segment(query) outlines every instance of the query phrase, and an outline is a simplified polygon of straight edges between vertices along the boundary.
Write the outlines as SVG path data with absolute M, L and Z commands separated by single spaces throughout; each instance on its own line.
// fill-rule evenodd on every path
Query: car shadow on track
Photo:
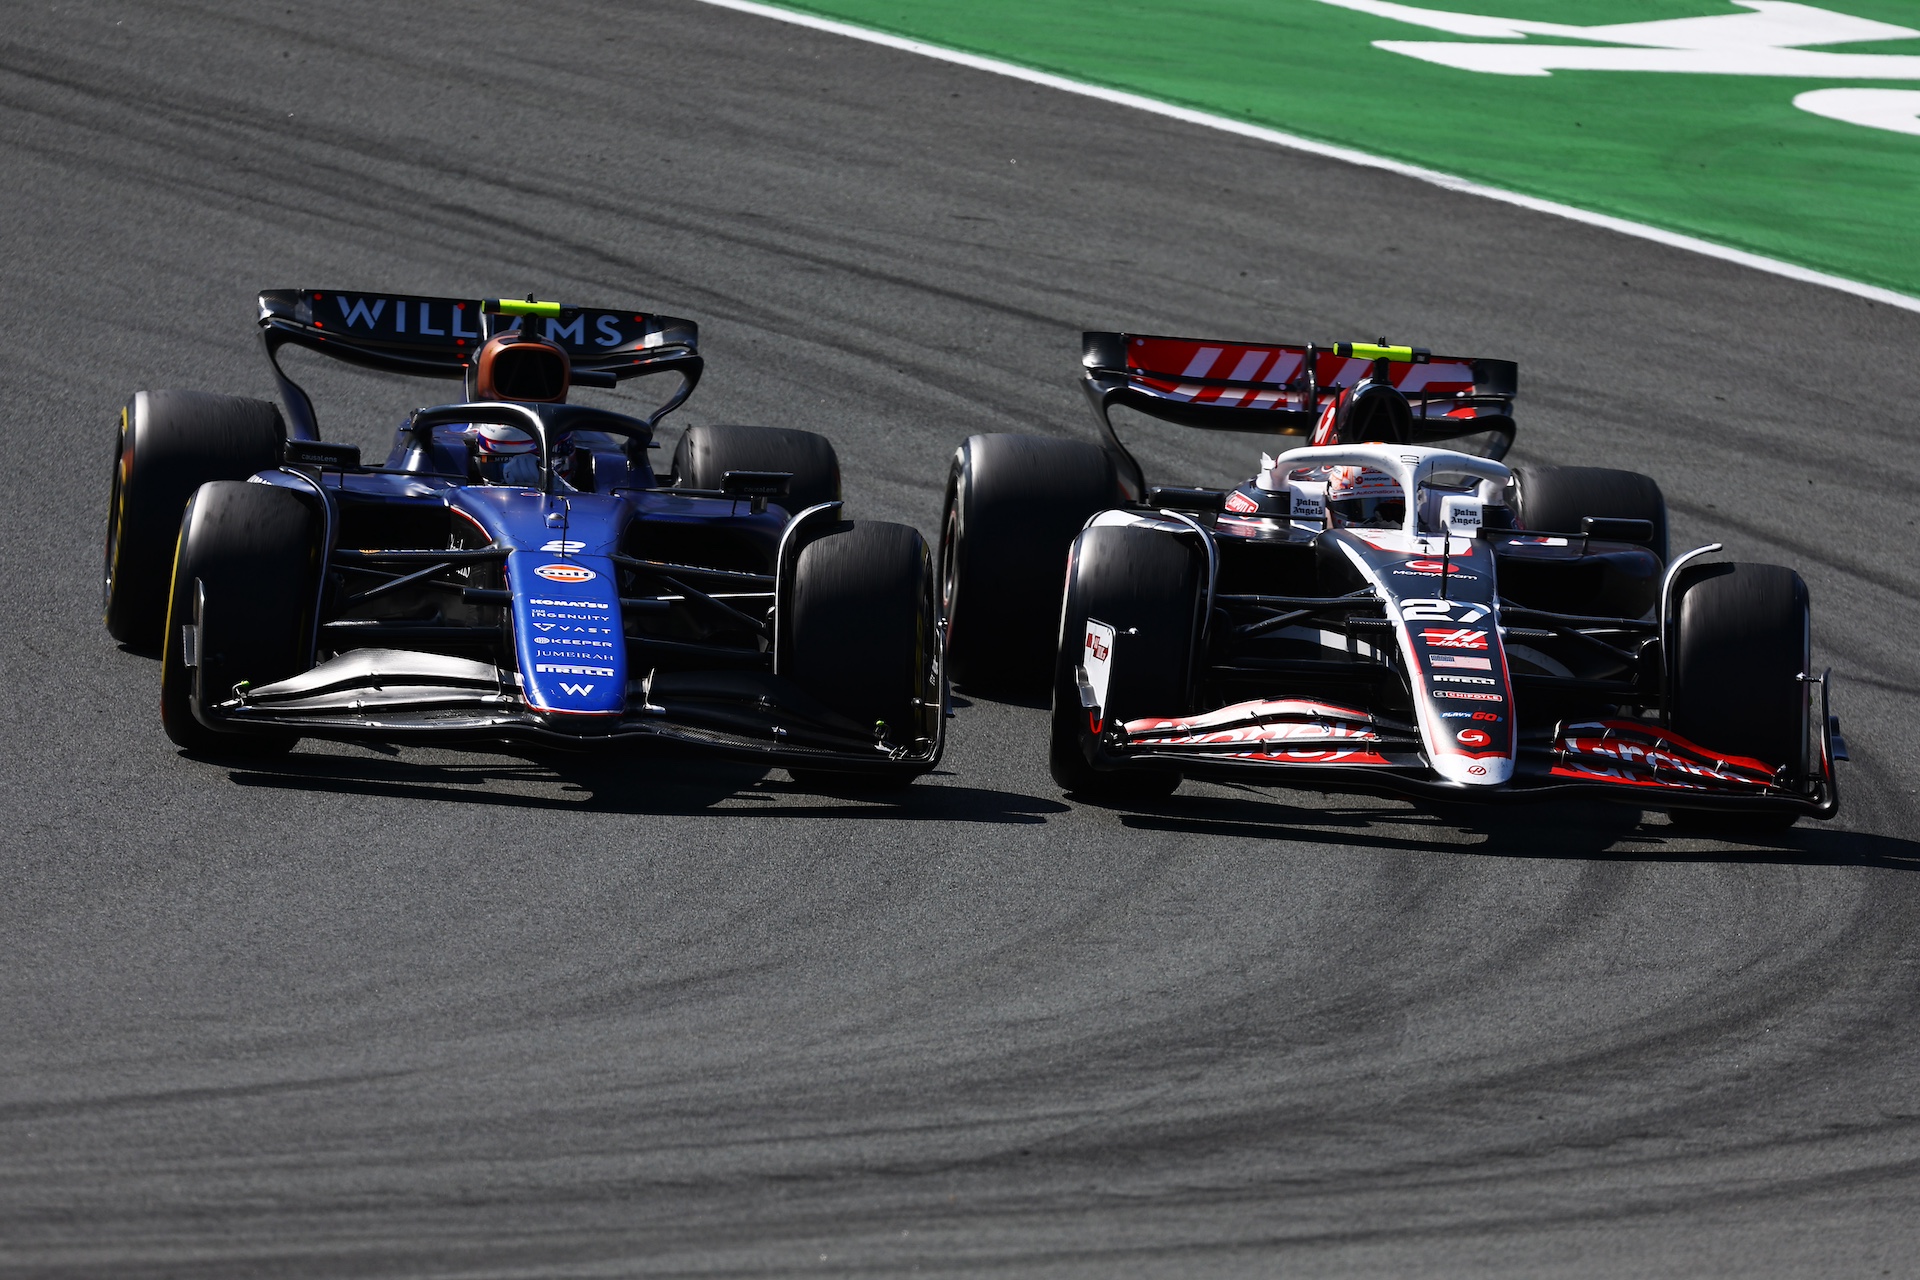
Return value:
M 1121 825 L 1136 829 L 1247 839 L 1291 840 L 1371 849 L 1453 853 L 1470 856 L 1690 863 L 1747 863 L 1920 871 L 1920 841 L 1837 829 L 1807 820 L 1789 830 L 1773 832 L 1680 830 L 1630 808 L 1600 804 L 1522 806 L 1480 812 L 1358 805 L 1339 800 L 1317 805 L 1247 797 L 1177 795 L 1156 803 L 1128 805 Z
M 493 753 L 468 759 L 410 759 L 398 752 L 378 755 L 300 753 L 235 769 L 228 775 L 235 785 L 278 790 L 525 809 L 626 815 L 872 819 L 1032 825 L 1069 808 L 1058 801 L 997 790 L 921 782 L 905 787 L 828 786 L 790 782 L 784 772 L 728 762 L 622 756 L 596 759 L 543 755 L 504 758 Z

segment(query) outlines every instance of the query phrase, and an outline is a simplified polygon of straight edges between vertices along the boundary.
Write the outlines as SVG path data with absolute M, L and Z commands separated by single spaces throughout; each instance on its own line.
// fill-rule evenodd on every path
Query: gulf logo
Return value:
M 548 580 L 564 583 L 584 583 L 594 580 L 597 576 L 596 571 L 576 565 L 556 563 L 550 563 L 536 567 L 534 573 Z

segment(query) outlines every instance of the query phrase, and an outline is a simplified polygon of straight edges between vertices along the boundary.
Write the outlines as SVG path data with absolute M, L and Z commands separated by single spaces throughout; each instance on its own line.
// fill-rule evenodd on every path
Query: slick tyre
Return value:
M 970 437 L 956 452 L 948 480 L 941 546 L 941 586 L 949 671 L 956 684 L 1020 692 L 1044 690 L 1050 672 L 1069 546 L 1090 517 L 1121 499 L 1114 461 L 1099 447 L 1083 442 L 1014 434 L 986 434 Z
M 783 472 L 792 475 L 787 495 L 778 502 L 795 516 L 811 506 L 842 499 L 841 474 L 834 447 L 825 436 L 801 430 L 757 426 L 704 424 L 690 427 L 683 433 L 674 451 L 672 471 L 680 488 L 719 490 L 727 471 Z
M 162 656 L 162 722 L 169 739 L 184 749 L 218 756 L 245 757 L 285 752 L 297 741 L 292 735 L 221 731 L 211 726 L 210 707 L 233 696 L 236 684 L 264 685 L 296 674 L 307 666 L 319 550 L 318 523 L 311 508 L 300 497 L 276 486 L 219 480 L 202 486 L 189 501 L 180 524 Z M 187 666 L 187 639 L 191 631 L 194 665 Z
M 1155 529 L 1100 525 L 1086 530 L 1072 543 L 1056 651 L 1049 757 L 1052 778 L 1067 792 L 1098 800 L 1167 795 L 1179 785 L 1178 771 L 1099 770 L 1089 762 L 1098 734 L 1109 724 L 1150 716 L 1177 716 L 1187 713 L 1205 574 L 1200 554 L 1185 538 Z M 1093 619 L 1115 628 L 1108 695 L 1098 717 L 1082 705 L 1075 669 L 1083 662 L 1087 623 Z
M 857 520 L 832 524 L 802 548 L 795 559 L 788 617 L 782 624 L 783 672 L 808 693 L 855 724 L 903 747 L 934 736 L 942 710 L 936 655 L 937 638 L 931 558 L 925 539 L 909 525 Z
M 1809 764 L 1808 687 L 1799 678 L 1809 665 L 1810 608 L 1807 587 L 1795 571 L 1776 565 L 1721 563 L 1683 568 L 1674 590 L 1672 720 L 1674 731 L 1700 746 L 1732 756 L 1751 757 L 1776 768 L 1784 764 L 1795 778 L 1805 778 Z M 1725 817 L 1705 812 L 1675 810 L 1675 824 L 1691 827 L 1783 828 L 1793 824 L 1793 814 Z
M 1645 520 L 1653 524 L 1653 536 L 1641 543 L 1666 562 L 1669 550 L 1667 509 L 1661 489 L 1650 476 L 1609 468 L 1531 465 L 1513 467 L 1517 518 L 1526 530 L 1579 537 L 1584 517 Z
M 102 580 L 103 613 L 106 626 L 113 638 L 141 650 L 159 649 L 168 605 L 172 556 L 184 506 L 200 484 L 216 480 L 240 480 L 278 464 L 286 433 L 278 408 L 264 401 L 189 391 L 140 391 L 125 406 L 116 430 Z

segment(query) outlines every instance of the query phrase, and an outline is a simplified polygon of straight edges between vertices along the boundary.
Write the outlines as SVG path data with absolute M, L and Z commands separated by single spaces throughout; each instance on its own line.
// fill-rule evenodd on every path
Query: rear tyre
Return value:
M 835 448 L 825 436 L 801 430 L 758 426 L 701 424 L 686 429 L 675 448 L 672 471 L 679 487 L 719 490 L 727 471 L 790 472 L 789 492 L 779 502 L 793 515 L 819 504 L 842 499 L 841 476 Z
M 1654 534 L 1639 544 L 1653 551 L 1665 564 L 1669 551 L 1667 508 L 1659 485 L 1650 477 L 1629 471 L 1605 468 L 1534 465 L 1513 467 L 1516 496 L 1516 514 L 1522 527 L 1530 531 L 1580 537 L 1583 517 L 1644 520 L 1653 524 Z
M 783 625 L 784 673 L 814 697 L 862 727 L 884 732 L 892 743 L 903 746 L 935 735 L 942 706 L 935 659 L 937 638 L 931 561 L 927 544 L 917 530 L 901 524 L 861 521 L 830 525 L 798 552 L 787 606 L 792 614 Z M 813 778 L 823 775 L 802 770 L 795 777 Z M 911 777 L 894 774 L 885 778 L 904 783 Z
M 180 524 L 162 657 L 162 723 L 169 738 L 181 748 L 219 756 L 254 757 L 287 751 L 297 740 L 293 735 L 223 732 L 208 725 L 208 707 L 232 697 L 236 684 L 262 685 L 292 676 L 306 667 L 319 552 L 317 522 L 311 509 L 297 496 L 276 486 L 219 480 L 201 487 L 189 501 Z M 193 628 L 196 666 L 186 666 L 185 632 Z
M 955 683 L 1020 691 L 1044 689 L 1056 636 L 1068 549 L 1090 517 L 1120 500 L 1119 482 L 1112 458 L 1103 450 L 1085 442 L 1012 434 L 971 436 L 957 451 L 949 475 L 941 548 L 941 587 L 949 669 Z
M 1098 800 L 1167 795 L 1179 785 L 1177 770 L 1097 770 L 1090 764 L 1090 752 L 1105 725 L 1151 716 L 1173 717 L 1187 713 L 1199 612 L 1205 588 L 1205 570 L 1197 550 L 1181 537 L 1155 529 L 1102 525 L 1085 530 L 1072 544 L 1056 651 L 1049 758 L 1051 776 L 1067 792 Z M 1082 663 L 1088 620 L 1099 620 L 1115 629 L 1110 682 L 1099 720 L 1081 702 L 1075 668 Z
M 1808 695 L 1800 675 L 1809 669 L 1810 608 L 1806 585 L 1794 570 L 1774 565 L 1720 563 L 1683 568 L 1675 587 L 1672 722 L 1675 732 L 1700 746 L 1732 756 L 1750 757 L 1776 768 L 1784 764 L 1795 777 L 1806 777 L 1809 757 Z M 1670 817 L 1680 827 L 1752 830 L 1784 829 L 1796 821 L 1793 814 L 1719 815 L 1703 811 L 1674 810 Z
M 185 504 L 200 485 L 212 480 L 238 480 L 278 465 L 286 433 L 279 410 L 269 402 L 190 391 L 140 391 L 124 407 L 116 437 L 104 556 L 102 596 L 105 625 L 114 638 L 135 648 L 158 649 L 168 605 L 172 556 Z

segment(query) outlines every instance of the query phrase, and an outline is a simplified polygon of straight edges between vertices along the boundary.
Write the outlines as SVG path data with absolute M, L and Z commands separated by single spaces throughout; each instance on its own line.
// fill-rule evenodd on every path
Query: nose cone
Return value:
M 516 551 L 508 559 L 508 576 L 513 598 L 516 645 L 526 700 L 531 709 L 578 726 L 580 717 L 619 717 L 625 709 L 626 661 L 619 602 L 612 562 L 604 558 Z

